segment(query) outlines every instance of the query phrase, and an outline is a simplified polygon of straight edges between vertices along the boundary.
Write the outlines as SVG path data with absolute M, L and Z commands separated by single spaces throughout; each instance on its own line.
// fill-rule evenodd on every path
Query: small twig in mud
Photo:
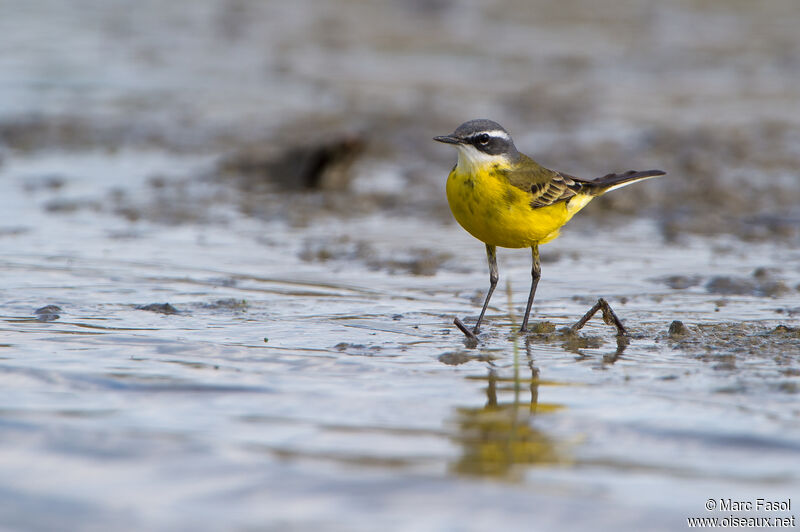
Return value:
M 600 310 L 602 310 L 604 322 L 609 325 L 612 325 L 616 327 L 618 336 L 626 336 L 628 335 L 627 331 L 608 303 L 604 298 L 600 298 L 594 306 L 579 320 L 568 330 L 572 333 L 575 333 L 580 329 Z
M 476 343 L 479 341 L 477 337 L 457 316 L 454 320 L 454 323 L 457 327 L 467 338 L 469 340 Z

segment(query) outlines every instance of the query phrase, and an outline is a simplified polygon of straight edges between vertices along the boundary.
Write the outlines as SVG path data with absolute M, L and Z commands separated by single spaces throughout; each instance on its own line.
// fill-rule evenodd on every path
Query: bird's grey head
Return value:
M 509 163 L 519 160 L 519 154 L 510 135 L 501 125 L 493 121 L 485 119 L 478 119 L 466 122 L 460 125 L 452 134 L 448 135 L 435 137 L 434 140 L 445 143 L 454 144 L 459 150 L 459 164 L 462 164 L 462 160 L 471 164 L 488 163 L 502 161 Z

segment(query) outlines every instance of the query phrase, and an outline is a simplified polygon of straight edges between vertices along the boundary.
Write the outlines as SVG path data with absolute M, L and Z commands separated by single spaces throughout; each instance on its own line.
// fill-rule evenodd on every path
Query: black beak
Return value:
M 446 135 L 444 136 L 438 136 L 433 138 L 433 140 L 444 143 L 453 144 L 459 144 L 463 141 L 458 137 L 450 135 Z

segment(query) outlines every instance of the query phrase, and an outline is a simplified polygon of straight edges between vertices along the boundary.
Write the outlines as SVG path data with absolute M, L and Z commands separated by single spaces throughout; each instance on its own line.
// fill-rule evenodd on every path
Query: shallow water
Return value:
M 503 530 L 558 529 L 672 530 L 686 527 L 686 517 L 726 517 L 729 513 L 705 510 L 707 498 L 786 500 L 799 492 L 800 255 L 794 127 L 800 120 L 792 74 L 796 13 L 777 1 L 761 11 L 694 1 L 657 8 L 633 1 L 603 14 L 584 2 L 536 4 L 549 21 L 459 2 L 412 2 L 392 6 L 341 0 L 317 12 L 300 3 L 203 2 L 136 11 L 85 1 L 79 14 L 56 2 L 34 2 L 11 19 L 1 16 L 3 46 L 17 50 L 1 60 L 0 265 L 3 272 L 0 360 L 0 528 L 16 530 L 186 530 Z M 436 151 L 428 139 L 467 118 L 485 113 L 508 118 L 523 144 L 579 169 L 600 164 L 665 165 L 671 176 L 590 206 L 556 240 L 542 248 L 543 272 L 533 316 L 539 334 L 515 336 L 529 284 L 529 251 L 499 250 L 500 281 L 478 347 L 469 345 L 451 322 L 457 316 L 472 324 L 488 282 L 483 246 L 452 223 L 443 202 L 443 181 L 453 153 Z M 264 175 L 229 175 L 223 162 L 260 142 L 281 153 L 285 136 L 316 132 L 360 132 L 367 148 L 349 167 L 350 189 L 300 192 L 264 184 Z M 606 297 L 632 333 L 625 342 L 597 316 L 576 336 L 560 335 L 600 297 Z M 506 36 L 490 54 L 471 37 L 482 19 Z M 460 82 L 489 68 L 502 82 L 483 91 Z M 654 31 L 636 48 L 624 30 L 636 22 Z M 742 50 L 735 35 L 758 35 L 769 27 L 760 46 Z M 688 23 L 709 29 L 681 40 L 674 31 Z M 743 72 L 751 82 L 717 95 Z M 533 83 L 520 66 L 555 80 Z M 669 334 L 674 319 L 684 322 L 688 334 Z M 61 32 L 32 46 L 27 36 L 48 34 Z
M 787 497 L 798 491 L 797 404 L 798 338 L 769 335 L 778 324 L 796 326 L 798 270 L 799 249 L 693 236 L 680 245 L 665 243 L 653 222 L 623 222 L 611 232 L 579 225 L 544 249 L 544 272 L 534 318 L 568 326 L 599 296 L 607 297 L 634 334 L 628 346 L 618 347 L 613 330 L 596 318 L 584 330 L 585 348 L 558 338 L 513 338 L 527 286 L 529 253 L 500 251 L 501 284 L 511 281 L 513 317 L 503 289 L 494 300 L 479 348 L 469 349 L 451 322 L 454 315 L 475 319 L 474 293 L 487 284 L 482 247 L 451 224 L 402 218 L 332 219 L 301 228 L 252 220 L 228 210 L 226 224 L 157 225 L 84 210 L 25 216 L 38 210 L 44 199 L 23 185 L 45 158 L 8 160 L 1 178 L 10 185 L 4 201 L 4 251 L 0 259 L 5 276 L 2 363 L 2 520 L 8 527 L 44 530 L 66 520 L 83 529 L 298 527 L 370 530 L 377 521 L 392 529 L 481 529 L 497 523 L 523 530 L 534 517 L 542 527 L 559 525 L 675 529 L 687 515 L 707 515 L 702 506 L 708 497 Z M 778 296 L 708 294 L 706 283 L 712 275 L 751 279 L 756 268 L 767 268 L 790 289 Z M 306 243 L 348 235 L 372 243 L 371 266 L 357 259 L 301 260 Z M 408 233 L 418 235 L 414 245 L 450 254 L 433 276 L 417 276 L 374 265 L 402 263 Z M 672 319 L 681 319 L 693 333 L 684 346 L 666 333 Z M 663 278 L 676 272 L 701 282 L 682 291 L 669 288 Z M 168 171 L 190 163 L 139 152 L 136 159 L 157 161 Z M 58 305 L 57 319 L 42 322 L 33 312 L 44 305 Z M 62 159 L 88 177 L 93 161 L 69 156 Z M 139 310 L 136 306 L 168 301 L 176 314 Z M 108 155 L 107 168 L 134 155 Z

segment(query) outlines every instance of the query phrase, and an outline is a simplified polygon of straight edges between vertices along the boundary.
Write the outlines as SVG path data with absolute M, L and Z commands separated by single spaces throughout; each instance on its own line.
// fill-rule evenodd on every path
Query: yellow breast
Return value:
M 457 166 L 449 175 L 446 186 L 447 197 L 452 213 L 459 224 L 473 236 L 487 244 L 503 247 L 514 248 L 530 247 L 534 244 L 549 242 L 557 237 L 560 229 L 569 219 L 593 198 L 587 195 L 577 195 L 567 202 L 563 201 L 546 207 L 532 208 L 530 204 L 532 198 L 531 194 L 512 185 L 491 167 L 478 171 L 462 172 Z

